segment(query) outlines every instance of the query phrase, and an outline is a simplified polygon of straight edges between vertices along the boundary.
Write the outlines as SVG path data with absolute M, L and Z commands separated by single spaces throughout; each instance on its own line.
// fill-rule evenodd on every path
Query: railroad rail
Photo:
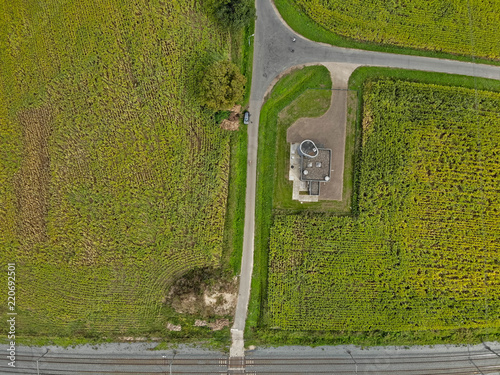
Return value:
M 5 362 L 0 364 L 0 374 L 37 374 L 37 360 L 39 361 L 39 375 L 106 374 L 152 374 L 271 374 L 367 374 L 447 375 L 500 374 L 500 358 L 496 353 L 485 351 L 466 351 L 452 354 L 440 353 L 405 354 L 403 349 L 401 355 L 377 355 L 373 353 L 337 353 L 330 356 L 261 356 L 255 353 L 248 353 L 245 357 L 231 358 L 227 356 L 213 357 L 180 356 L 170 359 L 160 353 L 156 355 L 120 355 L 108 356 L 100 354 L 92 355 L 88 354 L 82 355 L 54 353 L 49 353 L 40 360 L 40 354 L 23 352 L 16 355 L 16 368 L 8 367 Z

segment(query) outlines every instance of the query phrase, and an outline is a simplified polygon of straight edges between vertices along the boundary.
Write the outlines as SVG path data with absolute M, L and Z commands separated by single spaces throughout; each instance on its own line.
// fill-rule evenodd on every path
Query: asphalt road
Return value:
M 256 175 L 258 136 L 258 122 L 265 95 L 280 76 L 294 66 L 317 63 L 336 63 L 399 68 L 456 74 L 496 79 L 500 79 L 500 66 L 494 66 L 441 59 L 376 52 L 335 47 L 311 41 L 296 34 L 284 23 L 270 0 L 256 0 L 257 17 L 255 30 L 252 88 L 249 107 L 251 123 L 248 127 L 247 185 L 243 249 L 238 300 L 233 328 L 233 344 L 231 348 L 231 356 L 238 357 L 244 355 L 243 333 L 247 314 L 253 268 L 253 256 L 255 231 Z
M 334 47 L 324 44 L 310 41 L 296 34 L 284 23 L 272 4 L 271 0 L 256 0 L 257 14 L 254 50 L 254 59 L 251 100 L 261 103 L 264 94 L 277 76 L 291 67 L 304 64 L 329 62 L 346 63 L 370 66 L 377 66 L 419 70 L 458 74 L 496 79 L 500 79 L 500 66 L 478 64 L 449 60 L 369 51 Z M 295 36 L 296 42 L 291 41 Z

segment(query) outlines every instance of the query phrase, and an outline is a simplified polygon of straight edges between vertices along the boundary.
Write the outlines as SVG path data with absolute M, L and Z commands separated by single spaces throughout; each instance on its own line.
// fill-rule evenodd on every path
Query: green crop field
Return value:
M 206 17 L 198 0 L 148 1 L 142 0 L 40 1 L 0 0 L 0 263 L 16 262 L 16 303 L 18 334 L 26 336 L 109 336 L 127 333 L 145 335 L 156 332 L 164 332 L 169 310 L 163 301 L 169 286 L 184 273 L 196 267 L 220 265 L 228 188 L 230 136 L 217 127 L 210 112 L 202 110 L 193 95 L 198 73 L 214 55 L 228 56 L 229 35 Z M 1 271 L 0 284 L 7 285 L 6 272 Z M 6 305 L 1 304 L 0 312 L 5 313 Z
M 500 160 L 500 93 L 448 86 L 410 82 L 394 79 L 367 79 L 363 92 L 362 149 L 357 166 L 358 184 L 357 213 L 352 217 L 341 217 L 328 214 L 275 215 L 270 236 L 268 290 L 268 326 L 284 330 L 399 331 L 488 328 L 498 331 L 500 324 Z
M 425 1 L 406 0 L 398 1 L 373 0 L 369 1 L 353 0 L 279 0 L 282 10 L 289 1 L 301 12 L 325 29 L 335 34 L 361 41 L 421 49 L 491 59 L 500 59 L 500 36 L 497 31 L 500 20 L 500 1 L 468 0 L 445 1 L 441 0 Z M 298 14 L 292 17 L 301 17 Z

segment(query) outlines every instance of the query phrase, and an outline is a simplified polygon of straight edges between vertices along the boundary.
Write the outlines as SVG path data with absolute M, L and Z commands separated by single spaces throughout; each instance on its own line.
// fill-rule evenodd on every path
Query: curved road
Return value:
M 296 34 L 284 23 L 271 0 L 256 0 L 257 17 L 255 31 L 252 87 L 249 110 L 251 115 L 251 122 L 248 128 L 247 184 L 243 250 L 238 301 L 232 333 L 233 342 L 230 353 L 232 357 L 244 357 L 243 331 L 245 327 L 253 266 L 253 256 L 255 229 L 256 167 L 257 161 L 258 127 L 260 111 L 265 95 L 282 73 L 295 66 L 316 63 L 335 63 L 399 68 L 475 76 L 500 80 L 500 66 L 495 66 L 432 58 L 341 48 L 311 41 Z

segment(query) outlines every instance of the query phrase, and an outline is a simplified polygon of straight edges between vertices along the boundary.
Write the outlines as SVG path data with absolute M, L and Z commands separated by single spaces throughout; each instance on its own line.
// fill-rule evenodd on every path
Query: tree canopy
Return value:
M 249 24 L 255 17 L 255 8 L 252 0 L 207 0 L 210 9 L 217 20 L 219 22 L 223 25 L 231 28 L 238 29 L 242 28 Z
M 223 60 L 214 63 L 208 67 L 201 81 L 199 89 L 202 102 L 206 107 L 215 111 L 229 109 L 235 105 L 243 97 L 246 79 L 240 72 L 237 66 L 228 60 Z

